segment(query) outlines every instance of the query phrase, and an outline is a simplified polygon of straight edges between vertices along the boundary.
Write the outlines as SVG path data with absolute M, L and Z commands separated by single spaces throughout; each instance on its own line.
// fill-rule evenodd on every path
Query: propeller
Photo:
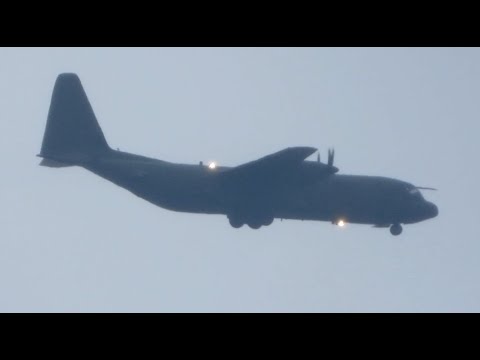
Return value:
M 335 153 L 334 149 L 329 149 L 328 152 L 328 166 L 332 167 L 334 162 L 334 157 Z
M 416 186 L 415 188 L 421 190 L 428 190 L 437 191 L 437 190 L 436 188 L 424 187 L 420 187 Z
M 327 164 L 325 164 L 321 163 L 321 156 L 319 151 L 317 154 L 317 163 L 321 165 L 319 169 L 322 169 L 322 173 L 326 173 L 324 171 L 329 174 L 333 174 L 339 171 L 339 169 L 334 166 L 333 167 L 334 159 L 334 149 L 329 149 L 328 152 L 328 160 Z

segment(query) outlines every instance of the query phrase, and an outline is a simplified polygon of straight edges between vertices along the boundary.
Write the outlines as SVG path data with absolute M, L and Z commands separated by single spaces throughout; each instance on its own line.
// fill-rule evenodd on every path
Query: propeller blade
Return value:
M 320 157 L 320 152 L 318 152 L 317 155 L 317 162 L 320 163 L 321 162 Z
M 329 149 L 328 154 L 328 164 L 329 166 L 333 166 L 334 160 L 334 153 L 335 155 L 334 149 Z
M 428 190 L 437 191 L 437 190 L 436 188 L 424 187 L 420 187 L 416 186 L 417 189 L 422 190 Z

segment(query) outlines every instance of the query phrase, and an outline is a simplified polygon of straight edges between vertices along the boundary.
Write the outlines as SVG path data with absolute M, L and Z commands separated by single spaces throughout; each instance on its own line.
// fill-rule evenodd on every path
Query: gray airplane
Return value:
M 217 166 L 213 163 L 207 164 L 177 164 L 111 149 L 108 145 L 79 79 L 76 74 L 60 74 L 57 79 L 54 88 L 41 150 L 42 166 L 59 168 L 71 166 L 80 166 L 104 178 L 146 200 L 165 209 L 182 212 L 226 215 L 232 227 L 239 228 L 246 224 L 254 230 L 269 225 L 276 219 L 314 220 L 325 221 L 341 226 L 347 223 L 369 224 L 378 227 L 389 227 L 392 235 L 399 235 L 402 231 L 402 224 L 412 224 L 438 216 L 437 206 L 425 200 L 419 190 L 424 189 L 403 181 L 383 177 L 343 175 L 337 174 L 338 168 L 334 166 L 334 151 L 329 150 L 327 163 L 321 162 L 319 154 L 315 162 L 305 160 L 318 150 L 312 147 L 292 147 L 236 167 Z

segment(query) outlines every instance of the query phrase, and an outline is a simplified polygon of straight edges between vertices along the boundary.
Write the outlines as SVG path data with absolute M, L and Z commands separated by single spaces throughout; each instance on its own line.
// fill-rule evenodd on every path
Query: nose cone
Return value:
M 438 207 L 434 204 L 430 202 L 428 202 L 428 214 L 429 218 L 433 218 L 437 216 L 438 216 L 439 212 Z

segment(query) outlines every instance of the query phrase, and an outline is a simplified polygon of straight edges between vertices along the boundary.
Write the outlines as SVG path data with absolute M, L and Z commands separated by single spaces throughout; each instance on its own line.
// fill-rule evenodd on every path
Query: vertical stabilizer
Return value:
M 96 157 L 106 152 L 110 149 L 108 145 L 77 74 L 66 73 L 58 76 L 54 87 L 45 131 L 40 156 L 60 163 L 75 165 Z M 47 166 L 47 162 L 42 162 Z

